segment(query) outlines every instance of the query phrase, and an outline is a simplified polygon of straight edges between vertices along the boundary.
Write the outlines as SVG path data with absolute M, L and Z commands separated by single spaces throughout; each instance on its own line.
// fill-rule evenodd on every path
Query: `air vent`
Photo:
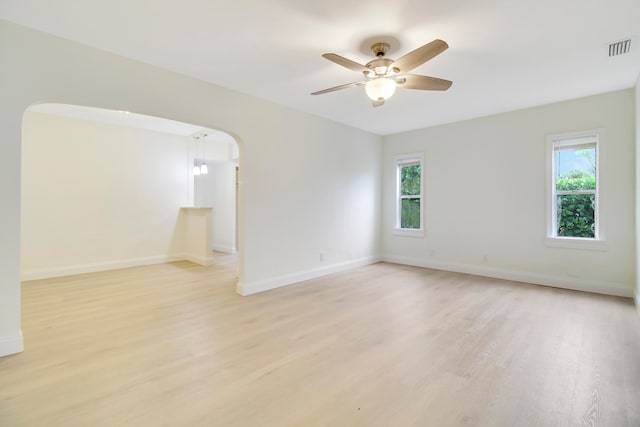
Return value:
M 625 54 L 629 52 L 631 47 L 631 39 L 628 39 L 620 41 L 611 43 L 608 46 L 609 57 L 617 56 L 620 55 Z

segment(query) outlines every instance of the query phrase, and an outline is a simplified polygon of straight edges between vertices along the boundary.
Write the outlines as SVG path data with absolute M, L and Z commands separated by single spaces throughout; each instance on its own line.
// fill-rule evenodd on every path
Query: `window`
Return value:
M 396 221 L 394 234 L 414 236 L 424 236 L 423 223 L 423 184 L 422 180 L 423 156 L 420 152 L 419 154 L 404 155 L 396 157 L 397 204 L 396 207 Z
M 603 249 L 604 237 L 601 210 L 601 196 L 602 190 L 601 171 L 602 148 L 604 137 L 604 130 L 599 130 L 549 136 L 547 143 L 548 148 L 549 182 L 547 230 L 547 244 L 551 246 Z

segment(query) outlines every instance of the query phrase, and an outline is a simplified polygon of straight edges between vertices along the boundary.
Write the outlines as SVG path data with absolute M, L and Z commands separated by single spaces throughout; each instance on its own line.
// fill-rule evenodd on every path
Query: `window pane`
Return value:
M 401 166 L 401 195 L 420 195 L 420 179 L 421 169 L 420 165 Z
M 557 191 L 570 190 L 594 190 L 596 187 L 596 151 L 595 146 L 583 146 L 581 147 L 556 149 L 554 153 L 555 158 L 556 188 Z
M 420 229 L 420 199 L 414 198 L 409 199 L 402 199 L 401 204 L 402 207 L 401 212 L 401 228 L 416 229 Z
M 558 223 L 557 235 L 567 237 L 578 237 L 595 238 L 595 195 L 587 194 L 581 194 L 577 195 L 557 195 L 557 225 Z

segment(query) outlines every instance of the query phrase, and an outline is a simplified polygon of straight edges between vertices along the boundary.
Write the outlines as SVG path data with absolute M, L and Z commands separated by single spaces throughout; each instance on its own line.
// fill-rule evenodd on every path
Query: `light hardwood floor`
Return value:
M 23 326 L 25 353 L 0 359 L 0 426 L 524 426 L 640 426 L 640 321 L 631 300 L 529 285 L 453 273 L 388 264 L 378 264 L 248 297 L 235 295 L 235 258 L 219 255 L 213 268 L 182 262 L 23 283 Z

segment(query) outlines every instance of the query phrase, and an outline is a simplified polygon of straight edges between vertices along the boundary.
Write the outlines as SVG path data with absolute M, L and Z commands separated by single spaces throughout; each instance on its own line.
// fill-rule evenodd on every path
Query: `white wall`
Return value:
M 236 200 L 235 187 L 236 183 L 235 174 L 236 163 L 231 161 L 208 161 L 209 174 L 196 177 L 196 190 L 200 189 L 205 196 L 202 202 L 205 205 L 213 207 L 213 211 L 212 244 L 213 250 L 229 253 L 235 253 L 237 249 L 236 240 Z
M 374 261 L 379 254 L 381 137 L 184 76 L 31 30 L 0 20 L 0 62 L 2 66 L 0 114 L 0 292 L 0 355 L 21 351 L 19 266 L 20 226 L 20 164 L 22 116 L 31 103 L 52 102 L 128 111 L 175 120 L 229 132 L 240 144 L 239 210 L 240 274 L 239 292 L 248 293 L 293 283 L 303 279 Z M 325 254 L 324 261 L 318 256 L 322 250 Z
M 383 244 L 386 260 L 556 286 L 629 296 L 633 294 L 635 256 L 634 175 L 634 100 L 633 89 L 539 107 L 385 137 L 383 144 Z M 546 164 L 545 135 L 605 127 L 607 131 L 606 187 L 602 193 L 602 208 L 606 210 L 607 251 L 579 250 L 546 247 Z M 425 152 L 425 212 L 426 236 L 422 238 L 392 236 L 395 189 L 394 154 Z
M 21 266 L 22 280 L 65 275 L 97 270 L 164 261 L 177 257 L 183 252 L 182 236 L 178 226 L 179 213 L 187 198 L 188 176 L 186 139 L 181 136 L 27 111 L 24 116 L 22 142 L 22 225 Z
M 196 208 L 190 207 L 181 209 L 181 222 L 185 243 L 185 256 L 183 258 L 202 265 L 211 265 L 213 261 L 211 242 L 211 231 L 212 227 L 211 208 Z
M 195 206 L 209 206 L 213 208 L 212 246 L 214 250 L 229 253 L 235 253 L 237 249 L 236 236 L 236 174 L 235 169 L 238 164 L 237 144 L 224 141 L 210 140 L 205 140 L 206 150 L 201 150 L 200 153 L 205 153 L 208 167 L 208 174 L 204 175 L 194 176 L 194 200 Z
M 635 292 L 636 308 L 640 311 L 640 74 L 634 88 L 635 100 L 635 152 L 636 179 L 635 183 L 636 192 L 635 197 L 636 203 L 635 207 L 636 219 L 636 261 L 635 265 L 636 269 L 635 274 L 636 287 Z

